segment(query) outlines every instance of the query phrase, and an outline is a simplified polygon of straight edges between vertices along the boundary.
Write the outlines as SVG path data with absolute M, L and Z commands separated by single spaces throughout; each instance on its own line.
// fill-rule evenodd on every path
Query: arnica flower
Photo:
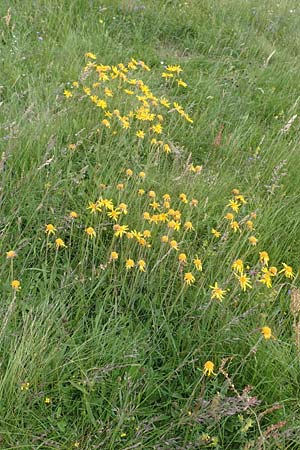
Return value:
M 188 272 L 184 274 L 184 283 L 189 286 L 195 282 L 195 278 L 193 274 L 190 272 Z
M 142 259 L 137 262 L 138 267 L 141 272 L 145 272 L 146 270 L 146 262 Z
M 78 218 L 78 216 L 77 212 L 73 211 L 71 211 L 69 215 L 70 218 L 74 219 Z
M 241 204 L 237 202 L 234 200 L 230 200 L 228 204 L 227 203 L 227 207 L 230 207 L 233 211 L 238 212 L 241 205 Z
M 138 189 L 138 195 L 141 196 L 145 194 L 145 190 L 143 189 Z
M 166 201 L 170 202 L 171 200 L 171 198 L 169 194 L 164 194 L 163 196 L 163 200 Z
M 127 270 L 132 269 L 135 265 L 135 263 L 133 259 L 127 259 L 125 265 L 125 266 Z
M 117 252 L 113 251 L 112 250 L 110 257 L 111 260 L 117 260 L 119 256 Z
M 139 177 L 142 179 L 144 179 L 146 176 L 145 172 L 141 171 L 139 174 Z
M 177 82 L 178 86 L 181 86 L 185 88 L 187 87 L 187 83 L 185 83 L 182 79 L 178 79 Z
M 197 199 L 192 199 L 190 203 L 191 206 L 196 207 L 197 207 L 199 202 L 198 201 Z
M 221 233 L 217 230 L 213 228 L 212 227 L 211 233 L 217 238 L 219 238 L 221 235 Z
M 262 326 L 261 332 L 266 340 L 271 339 L 269 338 L 273 338 L 272 331 L 270 327 L 266 326 L 264 326 L 263 328 Z
M 187 257 L 185 253 L 181 253 L 178 255 L 178 259 L 179 263 L 184 264 L 188 263 L 187 262 Z
M 16 291 L 20 291 L 21 289 L 21 284 L 19 280 L 13 280 L 11 283 L 12 290 L 13 288 Z
M 52 235 L 55 235 L 56 230 L 57 231 L 55 227 L 51 224 L 46 224 L 45 227 L 45 232 L 49 237 L 52 233 Z
M 186 231 L 190 231 L 194 230 L 194 229 L 193 225 L 191 221 L 186 221 L 184 224 L 184 228 Z
M 269 269 L 270 276 L 276 276 L 278 272 L 277 268 L 275 266 L 271 266 Z
M 12 259 L 16 257 L 17 255 L 17 253 L 13 250 L 9 250 L 11 251 L 6 252 L 6 258 L 8 259 Z
M 182 202 L 186 204 L 187 203 L 188 203 L 187 197 L 186 194 L 182 193 L 179 195 L 179 198 Z
M 133 175 L 133 171 L 131 169 L 127 169 L 126 171 L 126 175 L 129 177 L 131 177 Z
M 124 188 L 124 184 L 123 183 L 119 183 L 119 185 L 118 183 L 116 187 L 117 189 L 118 190 L 123 190 Z
M 163 235 L 161 238 L 161 242 L 163 243 L 167 243 L 169 241 L 169 237 L 167 235 Z
M 61 248 L 65 248 L 67 247 L 64 242 L 61 238 L 57 238 L 55 241 L 56 247 L 57 249 Z
M 232 213 L 228 213 L 223 217 L 227 220 L 232 221 L 234 219 L 234 215 Z
M 262 270 L 263 274 L 261 279 L 259 279 L 259 283 L 260 282 L 266 285 L 267 288 L 271 288 L 272 286 L 271 274 L 267 268 L 263 268 Z
M 249 230 L 252 231 L 254 228 L 253 222 L 251 220 L 247 220 L 249 221 L 246 221 L 246 225 Z
M 284 273 L 284 274 L 287 278 L 292 279 L 296 276 L 295 275 L 291 266 L 286 265 L 288 264 L 282 263 L 283 267 L 283 269 L 278 273 Z
M 151 191 L 148 192 L 148 196 L 151 198 L 155 198 L 156 197 L 156 193 L 155 192 L 151 190 Z
M 232 269 L 236 272 L 239 273 L 243 273 L 244 267 L 243 261 L 240 259 L 238 259 L 234 261 L 232 265 Z
M 236 273 L 236 276 L 238 280 L 243 291 L 246 291 L 247 288 L 252 288 L 251 282 L 249 276 L 248 278 L 245 274 L 241 273 L 241 274 L 239 277 Z
M 93 227 L 90 226 L 90 227 L 85 228 L 85 231 L 90 238 L 93 239 L 96 235 L 96 233 Z
M 119 217 L 120 216 L 122 212 L 118 209 L 120 208 L 116 208 L 112 210 L 107 213 L 108 217 L 109 217 L 115 221 L 117 222 Z
M 230 225 L 230 227 L 234 230 L 232 231 L 237 232 L 239 229 L 240 231 L 239 223 L 236 221 L 232 221 Z
M 219 287 L 217 282 L 215 282 L 215 285 L 210 287 L 212 290 L 211 295 L 211 299 L 216 299 L 220 301 L 222 301 L 226 293 L 227 292 Z
M 63 93 L 66 98 L 69 98 L 73 96 L 72 92 L 69 90 L 64 90 L 64 92 Z
M 143 236 L 146 238 L 150 238 L 151 236 L 151 231 L 149 230 L 144 230 L 143 232 Z
M 232 191 L 232 194 L 235 195 L 239 195 L 240 193 L 239 189 L 234 188 Z
M 254 246 L 256 246 L 258 241 L 258 239 L 254 236 L 250 236 L 248 239 L 249 243 Z
M 214 370 L 214 363 L 211 361 L 206 361 L 204 365 L 203 372 L 205 376 L 217 375 L 213 372 Z
M 177 251 L 179 250 L 177 241 L 175 240 L 171 240 L 170 242 L 170 246 L 171 248 L 176 250 Z
M 143 130 L 139 130 L 136 132 L 136 136 L 141 139 L 144 139 L 145 135 L 144 131 Z
M 202 271 L 203 267 L 202 268 L 202 263 L 201 258 L 200 260 L 197 256 L 193 261 L 194 267 L 195 265 L 196 270 L 201 271 Z
M 94 214 L 98 211 L 101 212 L 101 207 L 100 207 L 98 202 L 89 202 L 89 204 L 87 208 L 89 211 L 90 209 L 90 213 Z
M 266 266 L 268 266 L 269 261 L 270 259 L 268 253 L 265 251 L 261 251 L 263 252 L 259 252 L 259 259 L 260 263 Z
M 113 230 L 115 231 L 114 235 L 117 237 L 123 238 L 121 237 L 125 234 L 126 234 L 129 229 L 128 225 L 122 225 L 116 224 L 113 226 Z

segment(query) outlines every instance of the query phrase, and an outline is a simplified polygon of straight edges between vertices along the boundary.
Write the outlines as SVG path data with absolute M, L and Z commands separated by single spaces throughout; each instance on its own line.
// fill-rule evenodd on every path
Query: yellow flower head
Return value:
M 195 282 L 195 278 L 191 272 L 188 272 L 184 274 L 184 283 L 189 286 Z
M 85 231 L 87 234 L 91 239 L 95 237 L 96 235 L 96 233 L 93 227 L 90 226 L 90 227 L 85 228 Z
M 122 225 L 116 224 L 113 226 L 113 230 L 115 231 L 114 235 L 117 237 L 123 238 L 121 237 L 125 234 L 126 234 L 129 229 L 128 225 Z
M 217 230 L 213 228 L 212 227 L 211 232 L 216 238 L 219 238 L 221 235 L 221 233 Z
M 240 231 L 239 223 L 236 221 L 232 221 L 230 225 L 230 227 L 234 230 L 232 231 L 237 232 L 239 229 Z
M 266 326 L 264 326 L 263 328 L 262 326 L 261 332 L 266 340 L 271 339 L 269 338 L 273 338 L 272 331 L 270 327 Z
M 138 267 L 141 272 L 145 272 L 146 268 L 146 262 L 142 259 L 137 262 Z
M 142 179 L 144 179 L 146 175 L 145 172 L 141 171 L 139 174 L 139 177 Z
M 17 255 L 17 253 L 13 250 L 9 250 L 11 251 L 6 252 L 6 258 L 8 259 L 12 259 L 16 257 Z
M 185 253 L 180 253 L 178 256 L 178 261 L 182 264 L 186 264 L 187 261 L 187 257 Z
M 228 213 L 223 217 L 227 220 L 232 221 L 234 219 L 234 215 L 232 213 Z
M 179 198 L 182 202 L 186 204 L 187 203 L 188 203 L 187 197 L 186 194 L 182 193 L 179 195 Z
M 45 227 L 45 232 L 48 236 L 52 234 L 55 235 L 56 230 L 57 231 L 55 227 L 51 224 L 46 224 Z
M 44 403 L 48 405 L 51 403 L 51 399 L 48 397 L 47 396 L 44 400 Z
M 113 251 L 112 250 L 110 257 L 111 260 L 117 260 L 119 256 L 117 252 Z
M 204 365 L 203 372 L 205 376 L 210 376 L 213 375 L 211 374 L 216 375 L 213 371 L 214 371 L 214 363 L 211 361 L 206 361 Z
M 133 175 L 133 171 L 131 169 L 127 169 L 126 171 L 126 175 L 129 177 L 131 177 Z
M 11 283 L 11 287 L 16 291 L 22 290 L 21 289 L 21 284 L 19 280 L 13 280 Z
M 202 271 L 203 267 L 202 268 L 202 263 L 201 259 L 199 259 L 196 255 L 196 257 L 193 261 L 194 267 L 195 265 L 196 270 L 201 271 Z
M 171 240 L 170 242 L 170 246 L 171 248 L 176 250 L 177 251 L 179 250 L 177 241 L 175 240 Z
M 216 299 L 220 301 L 222 301 L 226 293 L 227 292 L 219 287 L 217 282 L 216 281 L 214 286 L 210 286 L 211 290 L 212 290 L 211 295 L 211 299 Z
M 244 267 L 243 261 L 240 259 L 238 259 L 234 261 L 232 265 L 232 269 L 238 273 L 243 273 Z
M 248 239 L 249 243 L 254 246 L 256 246 L 258 241 L 258 239 L 254 236 L 250 236 Z
M 283 269 L 278 273 L 284 273 L 284 274 L 287 278 L 292 279 L 296 276 L 295 275 L 291 266 L 286 265 L 288 264 L 282 263 L 283 267 Z
M 125 266 L 127 270 L 132 269 L 135 265 L 135 263 L 133 259 L 127 259 L 125 265 Z
M 155 198 L 156 197 L 156 193 L 155 192 L 151 190 L 151 191 L 148 192 L 148 196 L 151 198 Z
M 246 291 L 247 288 L 252 288 L 251 282 L 249 277 L 248 277 L 244 274 L 242 272 L 240 276 L 236 274 L 236 276 L 239 281 L 241 287 L 243 291 Z
M 161 242 L 163 243 L 167 243 L 169 241 L 169 237 L 167 235 L 163 235 L 161 238 Z
M 124 188 L 124 184 L 123 183 L 119 183 L 119 185 L 118 183 L 116 187 L 117 189 L 118 190 L 123 190 Z
M 265 251 L 261 251 L 263 252 L 259 252 L 259 259 L 260 263 L 266 266 L 268 266 L 269 260 L 270 259 L 268 253 Z
M 72 210 L 69 214 L 69 217 L 73 219 L 79 218 L 78 217 L 78 216 L 77 212 L 73 211 Z
M 64 242 L 61 238 L 57 238 L 55 241 L 56 247 L 57 249 L 62 248 L 66 248 L 66 246 Z
M 21 389 L 21 391 L 28 391 L 30 386 L 31 385 L 27 382 L 23 382 L 20 387 Z

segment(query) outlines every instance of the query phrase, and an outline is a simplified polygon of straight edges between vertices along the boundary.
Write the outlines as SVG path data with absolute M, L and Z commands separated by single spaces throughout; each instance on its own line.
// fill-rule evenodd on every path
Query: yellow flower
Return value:
M 231 207 L 232 210 L 236 212 L 238 212 L 241 205 L 239 203 L 234 200 L 230 200 L 228 205 L 226 206 Z
M 201 259 L 199 259 L 196 255 L 196 257 L 193 261 L 194 267 L 195 265 L 196 270 L 201 271 L 202 271 L 203 267 L 202 268 L 202 263 Z
M 267 269 L 265 271 L 263 268 L 263 272 L 264 272 L 261 279 L 258 281 L 261 282 L 263 284 L 265 284 L 267 288 L 271 288 L 272 286 L 271 274 L 270 273 Z
M 116 187 L 117 189 L 118 190 L 123 190 L 124 188 L 124 184 L 123 183 L 119 183 L 119 185 L 118 183 Z
M 95 237 L 96 235 L 96 233 L 93 227 L 90 226 L 90 227 L 85 228 L 85 231 L 87 234 L 91 239 Z
M 182 79 L 178 79 L 177 82 L 178 86 L 187 87 L 187 83 L 185 83 Z
M 92 52 L 88 52 L 84 54 L 86 55 L 85 56 L 88 58 L 95 60 L 96 58 L 95 54 L 91 53 Z
M 73 87 L 78 87 L 79 85 L 80 84 L 76 81 L 75 80 L 72 84 Z
M 184 283 L 189 286 L 195 282 L 195 278 L 191 272 L 188 272 L 184 274 Z
M 8 259 L 12 259 L 16 257 L 17 255 L 17 253 L 13 250 L 9 250 L 11 251 L 6 252 L 6 258 Z
M 258 241 L 256 237 L 254 236 L 250 236 L 248 239 L 249 243 L 254 246 L 256 246 Z
M 247 287 L 250 288 L 252 288 L 251 282 L 249 276 L 248 278 L 245 274 L 241 273 L 241 274 L 239 277 L 236 273 L 236 276 L 239 281 L 241 287 L 243 291 L 246 291 Z
M 143 235 L 145 238 L 150 238 L 151 236 L 151 231 L 149 230 L 144 230 Z
M 235 195 L 235 199 L 243 204 L 247 204 L 247 202 L 244 197 L 245 196 L 238 194 L 240 195 Z
M 163 243 L 167 243 L 169 241 L 169 237 L 167 235 L 163 235 L 161 238 L 161 242 Z
M 128 230 L 129 229 L 128 225 L 122 225 L 116 224 L 113 226 L 113 230 L 115 231 L 114 235 L 117 237 L 118 237 L 122 238 L 123 234 L 125 234 Z
M 170 242 L 170 246 L 171 248 L 176 250 L 177 251 L 179 250 L 177 241 L 175 240 L 171 240 Z
M 269 269 L 269 272 L 271 276 L 276 276 L 278 272 L 277 268 L 275 266 L 271 266 Z
M 21 391 L 25 391 L 29 390 L 30 384 L 27 382 L 23 382 L 20 387 L 21 389 Z
M 52 402 L 50 398 L 48 397 L 47 396 L 44 400 L 44 403 L 48 405 Z
M 117 252 L 113 251 L 112 251 L 110 256 L 111 260 L 117 260 L 119 256 Z
M 222 301 L 226 293 L 227 292 L 219 287 L 217 282 L 215 282 L 215 285 L 210 287 L 212 290 L 211 295 L 211 299 L 216 299 L 220 301 Z
M 240 259 L 238 259 L 234 261 L 232 265 L 232 269 L 238 273 L 241 273 L 242 274 L 244 269 L 244 265 L 242 260 Z
M 143 214 L 143 218 L 146 220 L 150 220 L 151 218 L 150 214 L 148 213 L 150 212 L 144 212 Z
M 171 148 L 169 144 L 165 143 L 163 147 L 164 150 L 166 154 L 169 154 L 171 152 Z
M 118 207 L 121 211 L 122 213 L 126 215 L 128 212 L 127 208 L 129 207 L 124 203 L 120 203 Z
M 181 65 L 168 65 L 166 68 L 166 70 L 170 72 L 174 72 L 178 74 L 183 71 L 181 67 L 179 66 Z
M 196 207 L 198 206 L 198 200 L 196 199 L 192 199 L 190 203 L 191 206 Z
M 145 135 L 144 131 L 143 130 L 139 130 L 136 132 L 136 136 L 141 139 L 144 139 Z
M 163 197 L 164 200 L 170 202 L 171 200 L 171 198 L 169 194 L 164 194 Z
M 246 223 L 247 228 L 251 231 L 254 229 L 254 226 L 252 221 L 250 220 L 249 219 Z
M 51 234 L 55 235 L 56 230 L 57 231 L 55 227 L 51 224 L 46 224 L 45 227 L 45 233 L 49 236 Z
M 145 272 L 146 268 L 146 262 L 142 259 L 138 261 L 137 264 L 139 268 L 139 269 L 141 272 Z
M 234 219 L 234 215 L 232 213 L 228 213 L 223 217 L 227 220 L 232 221 Z
M 260 257 L 259 259 L 260 263 L 266 266 L 268 266 L 269 260 L 270 259 L 268 253 L 265 251 L 261 251 L 263 252 L 259 252 L 259 257 Z
M 89 202 L 89 204 L 87 208 L 86 209 L 90 210 L 90 213 L 94 214 L 98 211 L 101 212 L 101 207 L 99 206 L 99 202 L 93 203 L 95 202 Z
M 101 123 L 103 123 L 101 124 L 108 128 L 112 128 L 111 127 L 109 120 L 105 119 L 103 119 Z
M 139 189 L 138 191 L 138 195 L 142 196 L 143 194 L 144 196 L 145 190 L 143 189 Z
M 232 194 L 235 195 L 239 195 L 240 193 L 239 189 L 234 188 L 232 191 Z
M 236 221 L 232 221 L 230 225 L 230 227 L 234 230 L 232 231 L 237 232 L 239 229 L 240 231 L 239 223 Z
M 11 287 L 16 291 L 22 290 L 21 289 L 21 284 L 19 280 L 13 280 L 11 283 Z
M 157 202 L 155 201 L 151 203 L 150 204 L 150 205 L 152 208 L 154 210 L 158 209 L 160 206 L 161 205 Z
M 180 253 L 178 256 L 178 261 L 182 264 L 186 264 L 187 261 L 187 257 L 185 253 Z
M 213 375 L 211 374 L 216 375 L 213 371 L 214 371 L 214 363 L 211 361 L 206 361 L 206 363 L 204 365 L 203 372 L 205 376 L 210 376 Z
M 119 208 L 115 208 L 117 209 L 114 209 L 107 213 L 108 217 L 109 217 L 115 221 L 117 221 L 120 215 L 121 215 L 121 210 L 120 212 Z
M 133 175 L 133 171 L 131 169 L 127 169 L 126 171 L 126 175 L 129 177 L 131 177 Z
M 71 211 L 69 215 L 70 218 L 74 219 L 78 218 L 78 216 L 77 212 L 73 211 Z
M 141 171 L 139 174 L 139 177 L 142 179 L 144 179 L 146 175 L 145 172 Z
M 212 227 L 211 233 L 217 238 L 219 238 L 221 235 L 221 233 L 215 229 L 213 228 Z
M 56 247 L 58 249 L 62 247 L 62 248 L 66 248 L 67 247 L 64 242 L 61 238 L 57 238 L 55 241 Z
M 156 124 L 151 127 L 151 129 L 152 131 L 157 134 L 161 134 L 163 129 L 161 124 L 159 123 Z
M 101 199 L 97 201 L 98 206 L 100 209 L 103 205 L 106 209 L 113 210 L 114 208 L 114 206 L 112 200 L 106 199 L 102 199 L 101 197 Z
M 127 269 L 132 269 L 135 265 L 135 264 L 134 260 L 130 259 L 127 259 L 125 265 L 126 269 L 129 270 Z
M 156 193 L 154 191 L 150 191 L 149 190 L 148 195 L 150 198 L 155 198 L 156 197 Z
M 69 98 L 73 96 L 72 92 L 69 90 L 64 90 L 64 92 L 63 93 L 66 98 Z
M 186 204 L 187 203 L 188 203 L 187 197 L 186 194 L 182 193 L 179 195 L 179 198 L 182 202 Z
M 271 339 L 269 338 L 273 338 L 272 331 L 270 327 L 266 326 L 264 326 L 263 328 L 262 326 L 261 332 L 266 340 Z
M 284 274 L 287 278 L 292 279 L 296 276 L 295 275 L 291 266 L 286 265 L 288 264 L 282 263 L 283 267 L 283 269 L 278 273 L 284 273 Z

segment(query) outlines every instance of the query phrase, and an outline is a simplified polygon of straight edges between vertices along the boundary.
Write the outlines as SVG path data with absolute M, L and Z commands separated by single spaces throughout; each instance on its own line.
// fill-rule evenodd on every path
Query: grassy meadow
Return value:
M 235 450 L 300 449 L 300 251 L 300 115 L 299 2 L 288 0 L 101 0 L 1 0 L 0 5 L 0 279 L 1 298 L 0 359 L 0 449 L 196 450 L 200 449 Z

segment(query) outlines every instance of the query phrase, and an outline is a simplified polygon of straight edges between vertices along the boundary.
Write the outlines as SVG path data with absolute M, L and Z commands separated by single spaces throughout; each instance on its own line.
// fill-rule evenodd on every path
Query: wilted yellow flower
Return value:
M 137 262 L 138 267 L 141 272 L 145 272 L 146 268 L 146 262 L 142 259 Z
M 173 250 L 174 249 L 178 251 L 179 250 L 177 241 L 175 240 L 171 240 L 170 242 L 170 246 Z
M 188 272 L 184 274 L 184 283 L 189 286 L 195 282 L 195 278 L 191 272 Z
M 272 331 L 270 327 L 266 326 L 264 326 L 263 328 L 262 326 L 261 332 L 266 340 L 271 339 L 269 338 L 273 338 Z
M 117 209 L 120 209 L 121 212 L 126 215 L 128 212 L 127 208 L 129 207 L 124 203 L 120 203 Z
M 167 235 L 163 235 L 161 238 L 161 242 L 163 243 L 167 243 L 169 241 L 169 237 Z
M 86 230 L 85 231 L 87 234 L 91 239 L 95 237 L 96 235 L 96 233 L 93 227 L 88 227 L 84 229 Z
M 255 236 L 251 236 L 248 238 L 248 242 L 249 241 L 251 245 L 256 246 L 258 241 L 258 240 Z
M 105 119 L 104 119 L 101 121 L 102 125 L 103 125 L 107 128 L 111 128 L 111 126 L 109 120 Z
M 227 292 L 219 287 L 217 282 L 216 281 L 214 286 L 210 286 L 211 290 L 212 290 L 211 295 L 211 299 L 216 299 L 220 301 L 222 301 L 226 293 Z
M 131 169 L 127 169 L 126 171 L 126 175 L 129 177 L 131 177 L 133 175 L 133 171 Z
M 9 250 L 11 251 L 6 252 L 6 258 L 8 259 L 12 259 L 16 257 L 17 255 L 17 253 L 13 250 Z
M 287 278 L 292 279 L 296 276 L 295 275 L 291 266 L 286 265 L 288 264 L 282 263 L 283 267 L 283 269 L 278 273 L 284 273 L 284 274 Z
M 16 291 L 22 290 L 21 289 L 21 284 L 19 280 L 13 280 L 11 283 L 11 287 Z
M 269 260 L 270 259 L 268 253 L 265 251 L 261 251 L 263 252 L 259 252 L 259 260 L 261 264 L 268 266 Z
M 234 261 L 232 265 L 232 269 L 237 272 L 239 273 L 243 273 L 244 267 L 243 261 L 240 259 L 238 259 Z
M 249 219 L 246 223 L 247 228 L 251 231 L 254 229 L 254 226 L 252 221 L 250 220 Z
M 212 227 L 211 232 L 216 238 L 219 238 L 221 235 L 221 233 L 217 230 L 213 228 Z
M 214 371 L 214 363 L 211 361 L 206 361 L 206 363 L 204 365 L 203 372 L 205 376 L 210 376 L 213 375 L 211 374 L 216 375 L 213 371 Z
M 127 259 L 125 265 L 126 269 L 132 269 L 135 265 L 135 263 L 133 259 Z
M 198 206 L 198 200 L 196 199 L 192 199 L 190 203 L 191 206 L 196 207 Z
M 178 260 L 181 264 L 185 264 L 187 261 L 187 257 L 185 253 L 180 253 L 178 256 Z
M 117 189 L 118 190 L 123 190 L 124 188 L 124 184 L 123 183 L 119 183 L 119 185 L 118 183 L 116 187 Z
M 193 261 L 194 267 L 195 265 L 196 270 L 201 271 L 202 271 L 203 267 L 202 268 L 202 263 L 201 259 L 199 259 L 196 255 L 196 257 Z
M 46 224 L 45 227 L 45 232 L 48 236 L 52 234 L 55 235 L 56 230 L 57 231 L 55 227 L 51 224 Z
M 64 242 L 61 238 L 57 238 L 55 241 L 56 247 L 57 249 L 61 248 L 65 248 L 67 247 Z

